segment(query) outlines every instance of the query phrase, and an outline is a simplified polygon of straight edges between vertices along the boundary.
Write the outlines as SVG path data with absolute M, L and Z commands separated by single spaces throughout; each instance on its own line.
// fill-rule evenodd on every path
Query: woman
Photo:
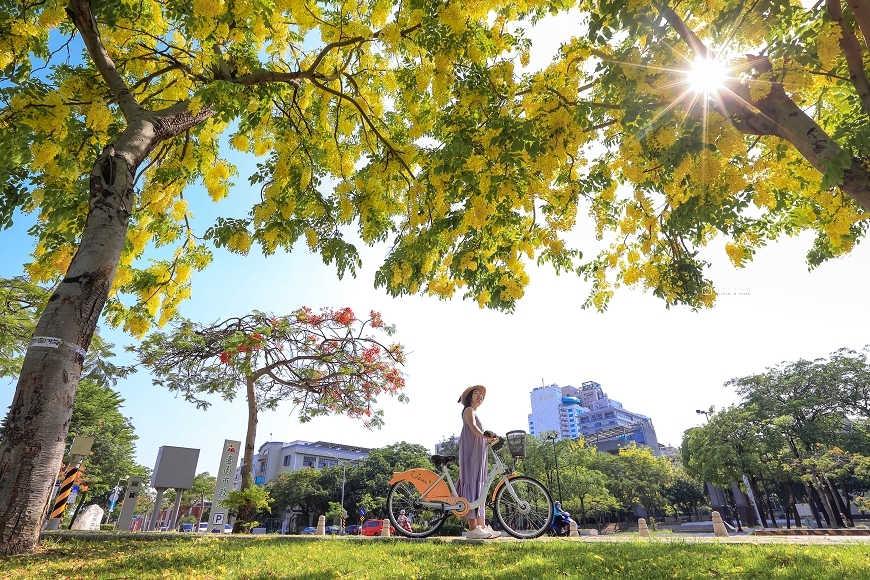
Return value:
M 463 427 L 459 441 L 459 467 L 458 494 L 472 503 L 481 497 L 487 476 L 488 458 L 488 444 L 496 439 L 491 432 L 483 430 L 481 422 L 476 412 L 484 400 L 487 389 L 479 384 L 466 388 L 458 402 L 463 404 Z M 464 518 L 468 520 L 468 539 L 482 539 L 498 537 L 499 533 L 492 530 L 485 522 L 485 510 L 483 502 L 478 508 L 469 511 Z

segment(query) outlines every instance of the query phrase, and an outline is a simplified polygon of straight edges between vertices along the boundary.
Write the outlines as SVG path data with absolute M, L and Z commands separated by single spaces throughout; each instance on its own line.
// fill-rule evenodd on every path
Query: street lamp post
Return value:
M 699 415 L 703 414 L 708 422 L 709 422 L 709 418 L 711 413 L 707 411 L 700 410 L 696 410 L 696 414 L 700 414 Z
M 556 473 L 557 485 L 559 496 L 559 501 L 561 505 L 562 499 L 562 494 L 561 489 L 559 472 L 558 461 L 556 450 L 556 443 L 557 437 L 551 434 L 546 437 L 553 443 L 555 469 Z
M 339 531 L 339 535 L 345 535 L 345 515 L 344 502 L 345 492 L 346 470 L 347 459 L 345 460 L 338 458 L 328 451 L 326 453 L 341 463 L 343 469 L 342 476 L 342 484 L 340 505 L 341 509 L 340 521 L 342 524 Z

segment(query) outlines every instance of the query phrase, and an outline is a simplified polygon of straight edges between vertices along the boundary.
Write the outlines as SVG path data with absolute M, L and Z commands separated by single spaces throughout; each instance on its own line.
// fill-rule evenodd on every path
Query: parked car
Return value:
M 210 524 L 206 522 L 201 522 L 198 527 L 198 531 L 204 533 L 211 533 L 209 532 L 218 533 L 213 531 L 215 527 Z M 224 525 L 223 533 L 228 534 L 232 534 L 232 527 L 229 523 Z
M 382 531 L 383 521 L 374 519 L 372 520 L 368 520 L 364 522 L 361 528 L 361 535 L 368 536 L 380 536 Z M 395 535 L 395 528 L 390 524 L 390 531 L 391 535 Z
M 361 526 L 357 525 L 348 525 L 345 529 L 345 534 L 350 535 L 360 535 Z
M 316 527 L 306 527 L 300 532 L 303 534 L 315 534 L 316 530 Z
M 340 527 L 332 525 L 328 526 L 325 526 L 325 533 L 328 534 L 332 535 L 336 535 L 340 533 Z
M 186 523 L 181 525 L 181 532 L 192 532 L 194 527 L 195 526 L 191 523 Z

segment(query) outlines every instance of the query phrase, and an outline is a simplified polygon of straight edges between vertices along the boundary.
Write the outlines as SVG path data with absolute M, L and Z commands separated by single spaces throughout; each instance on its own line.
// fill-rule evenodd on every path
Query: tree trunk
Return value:
M 90 174 L 88 215 L 78 248 L 65 275 L 50 298 L 37 324 L 33 341 L 27 352 L 8 414 L 0 452 L 0 555 L 12 555 L 34 551 L 47 510 L 52 486 L 62 459 L 82 364 L 113 281 L 125 241 L 129 219 L 134 205 L 134 176 L 139 165 L 160 142 L 180 134 L 210 116 L 212 112 L 207 109 L 192 117 L 184 104 L 158 113 L 143 111 L 132 119 L 116 142 L 107 146 L 97 159 Z M 51 339 L 38 342 L 39 336 Z
M 253 485 L 253 460 L 258 418 L 256 394 L 254 388 L 254 380 L 249 376 L 246 381 L 246 396 L 248 408 L 248 420 L 245 444 L 245 453 L 242 466 L 241 490 L 247 489 Z
M 801 518 L 798 512 L 796 503 L 797 495 L 794 488 L 793 482 L 789 481 L 786 483 L 788 494 L 789 500 L 791 504 L 792 511 L 795 523 L 795 526 L 799 528 L 802 527 Z
M 854 522 L 852 521 L 850 512 L 836 488 L 829 478 L 825 477 L 824 476 L 823 481 L 833 500 L 834 506 L 838 511 L 844 523 L 845 527 L 854 527 Z
M 133 175 L 140 160 L 121 150 L 119 146 L 108 146 L 94 164 L 90 182 L 90 209 L 79 247 L 63 279 L 54 292 L 37 324 L 33 341 L 26 354 L 7 418 L 6 428 L 0 448 L 0 554 L 7 555 L 29 552 L 35 548 L 48 505 L 51 487 L 64 453 L 73 404 L 84 358 L 112 283 L 124 243 L 133 200 Z M 39 337 L 47 337 L 51 340 L 38 343 Z
M 256 394 L 254 386 L 255 379 L 250 376 L 246 378 L 246 396 L 248 408 L 248 422 L 245 443 L 245 454 L 243 459 L 240 490 L 244 490 L 253 486 L 253 460 L 258 418 Z M 234 524 L 233 533 L 241 533 L 242 530 L 240 522 L 243 518 L 238 516 Z
M 771 519 L 772 527 L 777 528 L 779 527 L 777 523 L 776 518 L 775 512 L 767 485 L 763 479 L 761 479 L 761 490 L 763 491 L 767 506 L 769 515 Z
M 845 503 L 844 508 L 844 514 L 848 519 L 850 526 L 854 527 L 855 525 L 852 515 L 851 507 L 852 503 L 845 479 L 842 481 L 843 497 Z M 832 488 L 836 490 L 836 486 Z
M 830 512 L 837 527 L 842 528 L 846 527 L 841 515 L 835 499 L 833 495 L 822 477 L 815 476 L 815 479 L 819 488 L 820 493 L 826 509 Z
M 784 503 L 784 508 L 786 519 L 786 528 L 791 529 L 792 500 L 791 492 L 784 483 L 780 482 L 779 487 Z M 797 522 L 797 515 L 795 511 L 795 519 Z
M 832 527 L 832 518 L 829 514 L 827 509 L 814 486 L 812 483 L 807 483 L 806 485 L 809 493 L 811 506 L 817 506 L 813 509 L 817 522 L 821 523 L 821 519 L 819 519 L 819 515 L 821 515 L 825 522 L 827 527 Z
M 761 519 L 761 525 L 765 528 L 769 527 L 767 523 L 767 519 L 762 501 L 762 497 L 758 487 L 756 479 L 754 477 L 750 479 L 749 478 L 750 488 L 755 499 L 755 502 L 747 502 L 749 508 L 755 507 L 753 511 L 757 510 L 757 514 Z

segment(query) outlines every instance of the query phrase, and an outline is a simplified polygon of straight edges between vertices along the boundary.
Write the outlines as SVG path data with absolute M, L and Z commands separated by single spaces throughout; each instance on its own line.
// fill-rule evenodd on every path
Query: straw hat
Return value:
M 474 385 L 466 388 L 462 393 L 457 403 L 462 403 L 467 395 L 472 391 L 476 389 L 481 391 L 481 392 L 485 399 L 486 393 L 486 387 L 479 385 Z

